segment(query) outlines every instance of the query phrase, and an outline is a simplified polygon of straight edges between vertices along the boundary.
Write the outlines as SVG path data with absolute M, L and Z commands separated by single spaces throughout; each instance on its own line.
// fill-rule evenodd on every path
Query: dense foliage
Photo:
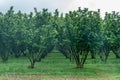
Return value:
M 60 14 L 58 10 L 55 10 L 54 14 L 50 13 L 47 9 L 43 9 L 43 10 L 39 12 L 36 8 L 34 8 L 34 12 L 32 12 L 29 14 L 23 13 L 19 10 L 16 14 L 14 11 L 12 6 L 5 14 L 1 13 L 0 14 L 0 55 L 3 61 L 5 62 L 8 60 L 9 56 L 13 56 L 17 58 L 21 56 L 26 56 L 29 60 L 31 64 L 28 68 L 34 68 L 35 62 L 40 61 L 49 53 L 54 49 L 54 48 L 59 50 L 65 57 L 76 62 L 77 68 L 83 68 L 85 62 L 89 53 L 91 54 L 92 59 L 95 59 L 97 54 L 99 55 L 101 60 L 106 61 L 111 51 L 116 55 L 116 58 L 120 58 L 119 54 L 120 50 L 120 41 L 119 43 L 120 37 L 120 14 L 115 12 L 110 13 L 106 13 L 106 14 L 103 20 L 100 15 L 100 10 L 96 11 L 91 11 L 87 8 L 82 9 L 78 7 L 78 10 L 72 11 L 69 12 L 64 15 Z

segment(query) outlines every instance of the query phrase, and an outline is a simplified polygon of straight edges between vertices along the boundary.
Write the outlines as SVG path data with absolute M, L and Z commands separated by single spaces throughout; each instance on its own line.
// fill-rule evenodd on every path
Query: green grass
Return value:
M 71 63 L 68 59 L 67 59 L 60 53 L 56 52 L 52 52 L 47 55 L 45 59 L 44 58 L 41 62 L 37 62 L 34 69 L 30 69 L 27 67 L 31 64 L 30 63 L 28 59 L 24 57 L 20 58 L 10 58 L 7 63 L 2 63 L 2 60 L 0 63 L 0 74 L 3 75 L 16 75 L 14 74 L 21 75 L 49 75 L 47 76 L 45 76 L 45 80 L 51 80 L 46 78 L 50 78 L 49 76 L 54 76 L 53 78 L 57 76 L 64 76 L 63 79 L 60 78 L 60 80 L 64 80 L 68 80 L 69 77 L 71 80 L 70 76 L 74 77 L 75 76 L 84 77 L 86 78 L 82 80 L 100 80 L 101 80 L 102 76 L 105 80 L 120 80 L 120 61 L 119 59 L 115 59 L 114 56 L 112 56 L 108 59 L 107 63 L 105 63 L 99 60 L 100 59 L 95 60 L 91 60 L 88 56 L 88 58 L 85 64 L 85 68 L 80 70 L 81 69 L 75 69 L 76 65 L 73 60 Z M 6 79 L 1 79 L 0 77 L 0 80 L 7 80 L 10 78 Z M 23 80 L 22 78 L 19 80 Z M 77 80 L 77 78 L 75 79 Z M 83 79 L 79 79 L 81 80 Z M 65 77 L 66 76 L 68 77 Z M 88 78 L 90 79 L 87 79 Z M 111 79 L 108 79 L 109 78 Z

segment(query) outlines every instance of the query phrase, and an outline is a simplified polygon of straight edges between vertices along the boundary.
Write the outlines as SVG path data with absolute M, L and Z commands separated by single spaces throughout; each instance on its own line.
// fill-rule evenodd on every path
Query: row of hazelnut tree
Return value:
M 40 61 L 49 53 L 56 47 L 65 57 L 71 60 L 73 59 L 76 62 L 77 68 L 83 68 L 88 55 L 89 54 L 91 54 L 91 57 L 95 59 L 97 53 L 102 61 L 106 61 L 108 58 L 110 51 L 111 51 L 115 54 L 116 58 L 120 58 L 119 54 L 120 50 L 120 14 L 115 12 L 110 13 L 106 13 L 104 19 L 101 18 L 100 14 L 100 10 L 96 11 L 92 11 L 87 8 L 82 9 L 78 7 L 78 10 L 72 11 L 68 13 L 64 14 L 60 14 L 58 10 L 55 10 L 54 14 L 53 14 L 46 9 L 44 9 L 41 11 L 37 11 L 36 7 L 35 9 L 34 7 L 34 12 L 28 13 L 30 14 L 23 13 L 19 10 L 16 14 L 14 11 L 12 6 L 6 13 L 0 13 L 0 55 L 3 61 L 7 61 L 9 56 L 14 56 L 16 57 L 25 56 L 29 59 L 30 63 L 31 63 L 30 68 L 34 68 L 35 62 Z

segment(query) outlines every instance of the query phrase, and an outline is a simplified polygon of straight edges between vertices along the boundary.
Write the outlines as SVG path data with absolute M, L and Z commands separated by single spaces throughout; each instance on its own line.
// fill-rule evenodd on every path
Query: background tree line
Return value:
M 49 53 L 55 48 L 61 52 L 65 57 L 76 62 L 77 68 L 83 68 L 88 55 L 89 54 L 91 54 L 91 58 L 94 59 L 96 58 L 96 54 L 98 54 L 99 55 L 101 60 L 106 62 L 111 51 L 115 54 L 116 58 L 120 58 L 120 54 L 119 56 L 120 50 L 120 14 L 117 12 L 106 13 L 104 19 L 101 18 L 100 14 L 100 10 L 96 11 L 92 11 L 87 8 L 82 9 L 78 7 L 78 10 L 72 11 L 68 13 L 64 14 L 60 14 L 58 10 L 55 10 L 54 15 L 50 12 L 48 12 L 48 9 L 44 9 L 41 11 L 37 11 L 36 7 L 35 9 L 34 7 L 34 12 L 28 13 L 30 14 L 23 13 L 19 10 L 16 14 L 14 11 L 12 6 L 7 12 L 3 14 L 1 11 L 0 16 L 0 55 L 4 63 L 5 62 L 9 59 L 8 58 L 13 56 L 17 58 L 21 56 L 24 56 L 28 58 L 31 64 L 28 68 L 34 68 L 35 62 L 38 62 L 45 58 L 45 56 Z

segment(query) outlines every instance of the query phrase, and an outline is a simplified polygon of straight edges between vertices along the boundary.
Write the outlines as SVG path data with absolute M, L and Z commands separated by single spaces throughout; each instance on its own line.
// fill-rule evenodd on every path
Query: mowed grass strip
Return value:
M 119 80 L 120 78 L 118 78 L 114 76 L 70 76 L 66 75 L 68 76 L 64 75 L 66 76 L 62 75 L 57 76 L 59 75 L 39 75 L 41 74 L 37 75 L 30 75 L 24 74 L 26 75 L 20 74 L 22 75 L 0 75 L 0 80 Z

